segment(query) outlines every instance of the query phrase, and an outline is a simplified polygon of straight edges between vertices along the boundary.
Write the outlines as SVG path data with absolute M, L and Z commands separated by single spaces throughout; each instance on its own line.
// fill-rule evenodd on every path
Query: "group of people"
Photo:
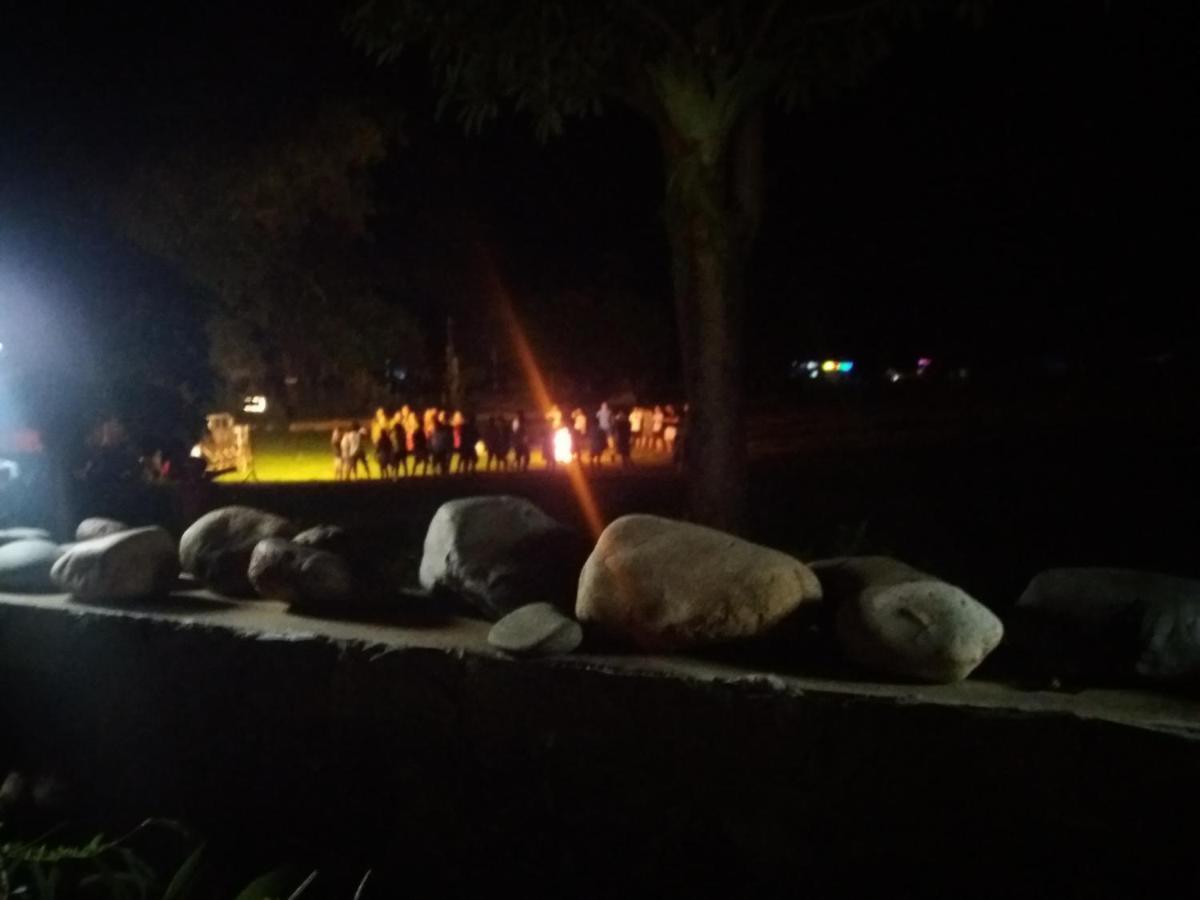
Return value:
M 670 406 L 613 408 L 605 401 L 591 416 L 578 407 L 567 418 L 556 404 L 545 413 L 543 425 L 533 428 L 522 410 L 511 416 L 493 415 L 482 421 L 476 415 L 430 407 L 421 413 L 406 405 L 390 415 L 381 407 L 367 425 L 355 421 L 348 428 L 334 427 L 330 440 L 336 480 L 372 477 L 371 457 L 379 477 L 387 479 L 422 474 L 471 473 L 482 465 L 489 470 L 528 470 L 536 448 L 550 469 L 561 463 L 577 461 L 599 466 L 607 459 L 630 466 L 634 449 L 670 454 L 678 463 L 682 458 L 684 418 Z

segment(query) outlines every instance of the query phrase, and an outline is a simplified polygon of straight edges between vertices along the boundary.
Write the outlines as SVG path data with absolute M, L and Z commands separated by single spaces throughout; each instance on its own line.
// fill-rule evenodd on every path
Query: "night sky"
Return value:
M 790 116 L 777 109 L 770 118 L 768 216 L 753 260 L 750 332 L 756 364 L 772 369 L 794 356 L 834 354 L 901 361 L 917 353 L 976 359 L 1031 355 L 1187 352 L 1195 342 L 1198 241 L 1196 191 L 1199 14 L 1192 5 L 998 0 L 984 29 L 946 20 L 897 41 L 894 55 L 862 84 Z M 503 121 L 480 138 L 465 139 L 452 119 L 432 122 L 433 97 L 420 58 L 380 71 L 341 35 L 336 4 L 238 4 L 220 0 L 206 4 L 128 3 L 120 14 L 24 8 L 0 36 L 0 234 L 34 236 L 0 248 L 0 267 L 22 245 L 53 270 L 59 250 L 76 281 L 122 270 L 121 248 L 100 235 L 88 255 L 51 245 L 62 220 L 103 232 L 88 203 L 96 188 L 120 182 L 136 164 L 183 145 L 197 148 L 255 134 L 264 121 L 323 97 L 351 96 L 402 111 L 407 145 L 378 174 L 379 202 L 392 218 L 381 233 L 399 260 L 444 270 L 450 286 L 475 241 L 492 249 L 516 289 L 616 277 L 658 311 L 670 307 L 667 252 L 659 221 L 661 176 L 653 134 L 622 112 L 571 126 L 565 137 L 541 147 L 523 120 Z M 424 315 L 436 315 L 436 300 L 426 296 Z M 452 300 L 469 314 L 470 296 Z

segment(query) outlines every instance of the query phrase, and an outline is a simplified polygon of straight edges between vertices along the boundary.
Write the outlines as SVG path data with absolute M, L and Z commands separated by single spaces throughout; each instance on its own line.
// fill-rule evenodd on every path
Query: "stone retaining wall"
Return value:
M 935 687 L 854 683 L 782 675 L 705 660 L 579 656 L 540 662 L 516 662 L 486 647 L 486 623 L 457 619 L 371 626 L 298 617 L 272 602 L 237 603 L 197 593 L 142 613 L 86 608 L 62 598 L 0 596 L 0 709 L 5 725 L 1 758 L 18 767 L 53 766 L 68 782 L 77 812 L 114 819 L 166 813 L 263 853 L 337 854 L 407 871 L 416 882 L 466 890 L 508 881 L 596 887 L 841 889 L 885 874 L 900 894 L 956 881 L 980 865 L 994 870 L 991 879 L 970 884 L 967 895 L 1032 884 L 1041 892 L 1091 885 L 1097 890 L 1144 888 L 1148 874 L 1195 880 L 1194 865 L 1172 862 L 1200 799 L 1200 701 L 1127 691 L 1033 692 L 982 681 Z

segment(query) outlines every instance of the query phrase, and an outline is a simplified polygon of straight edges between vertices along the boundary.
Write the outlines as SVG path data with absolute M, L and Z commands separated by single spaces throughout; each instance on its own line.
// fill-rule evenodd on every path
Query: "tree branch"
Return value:
M 893 4 L 895 0 L 870 0 L 870 1 L 845 10 L 810 17 L 802 21 L 805 26 L 831 24 L 863 16 L 870 12 Z
M 680 32 L 661 14 L 640 0 L 624 0 L 624 5 L 639 15 L 647 22 L 655 27 L 666 36 L 677 49 L 686 50 L 688 46 L 688 42 Z
M 746 51 L 746 59 L 754 57 L 765 41 L 767 34 L 777 12 L 782 4 L 782 0 L 773 0 L 763 12 Z

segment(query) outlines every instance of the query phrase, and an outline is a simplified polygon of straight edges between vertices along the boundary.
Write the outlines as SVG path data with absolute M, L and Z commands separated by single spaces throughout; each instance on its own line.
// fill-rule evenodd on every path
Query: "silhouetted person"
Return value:
M 412 456 L 413 461 L 412 474 L 417 474 L 419 468 L 421 474 L 427 474 L 429 465 L 429 451 L 427 438 L 423 428 L 418 427 L 412 434 L 413 445 Z
M 485 441 L 488 457 L 488 468 L 506 469 L 509 446 L 509 431 L 497 416 L 492 416 L 489 421 Z
M 435 472 L 442 474 L 448 474 L 450 470 L 450 462 L 453 451 L 453 430 L 444 412 L 440 412 L 435 425 L 431 447 L 431 455 Z
M 515 452 L 517 468 L 522 471 L 528 471 L 530 459 L 530 445 L 525 416 L 523 410 L 518 412 L 512 421 L 512 445 Z
M 375 444 L 375 457 L 380 470 L 380 478 L 394 478 L 395 450 L 389 427 L 385 424 L 381 429 Z
M 623 411 L 617 413 L 614 425 L 614 435 L 616 451 L 624 466 L 629 466 L 631 462 L 632 448 L 632 429 L 629 417 Z
M 687 465 L 687 446 L 689 427 L 689 404 L 684 404 L 682 411 L 678 418 L 677 430 L 674 442 L 673 455 L 674 464 L 681 469 Z
M 465 418 L 460 428 L 459 472 L 473 473 L 476 469 L 478 462 L 478 454 L 477 445 L 480 439 L 479 428 L 474 414 L 469 414 Z
M 390 431 L 393 447 L 394 469 L 397 476 L 408 476 L 408 437 L 402 421 L 398 419 L 393 421 Z
M 591 457 L 590 462 L 594 467 L 603 464 L 603 457 L 608 448 L 608 435 L 601 427 L 600 429 L 598 422 L 594 422 L 588 433 L 589 437 L 589 446 Z

